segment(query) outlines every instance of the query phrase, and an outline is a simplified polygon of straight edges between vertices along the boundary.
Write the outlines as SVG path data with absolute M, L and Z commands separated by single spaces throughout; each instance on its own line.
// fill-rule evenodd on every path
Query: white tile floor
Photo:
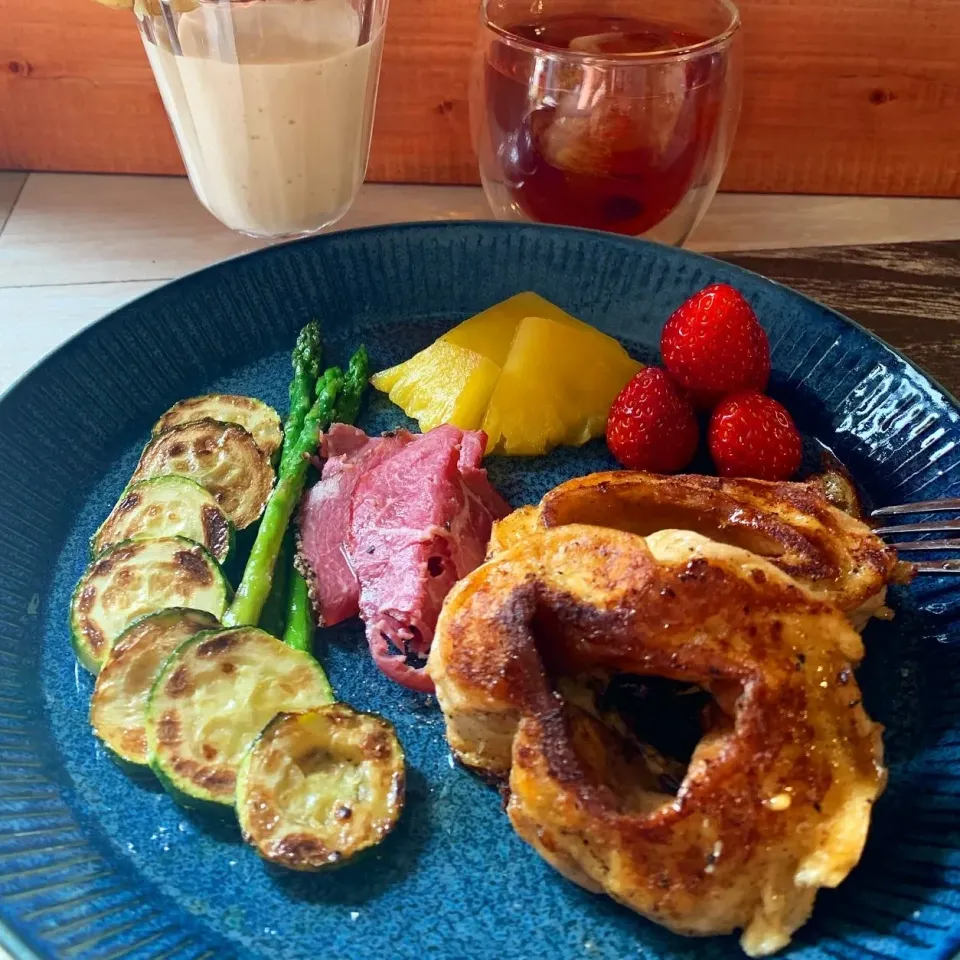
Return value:
M 184 179 L 60 174 L 0 173 L 0 392 L 50 350 L 97 318 L 164 281 L 257 247 L 259 243 L 227 231 L 200 206 Z M 717 251 L 960 238 L 960 200 L 925 200 L 742 195 L 720 195 L 688 245 L 696 250 Z M 490 214 L 479 188 L 367 185 L 340 228 L 413 220 L 487 218 Z

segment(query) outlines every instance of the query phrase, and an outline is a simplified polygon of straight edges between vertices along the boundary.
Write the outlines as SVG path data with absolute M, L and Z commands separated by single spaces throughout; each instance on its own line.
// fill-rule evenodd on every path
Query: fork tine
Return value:
M 960 518 L 952 520 L 934 521 L 919 523 L 898 524 L 881 527 L 874 530 L 874 534 L 880 535 L 906 533 L 943 532 L 960 532 Z
M 926 561 L 914 564 L 914 571 L 919 574 L 939 574 L 943 575 L 960 574 L 960 560 L 956 559 L 951 560 L 937 561 Z
M 937 539 L 910 541 L 892 543 L 889 545 L 900 552 L 911 551 L 954 550 L 960 549 L 960 538 L 949 538 L 945 539 Z
M 871 515 L 875 517 L 901 515 L 922 512 L 931 512 L 960 509 L 960 498 L 949 498 L 884 507 L 874 510 Z

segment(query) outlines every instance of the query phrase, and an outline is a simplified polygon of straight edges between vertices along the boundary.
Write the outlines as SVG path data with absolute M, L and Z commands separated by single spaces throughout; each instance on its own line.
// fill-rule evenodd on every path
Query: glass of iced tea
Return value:
M 481 30 L 471 87 L 471 125 L 485 193 L 497 217 L 587 227 L 681 245 L 704 213 L 715 192 L 728 158 L 739 113 L 741 81 L 739 15 L 731 0 L 481 0 Z

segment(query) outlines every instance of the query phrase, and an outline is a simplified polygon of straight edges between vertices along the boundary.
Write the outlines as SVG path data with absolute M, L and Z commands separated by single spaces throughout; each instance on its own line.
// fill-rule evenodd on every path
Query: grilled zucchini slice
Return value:
M 230 598 L 230 587 L 215 558 L 201 545 L 182 537 L 161 538 L 124 542 L 106 550 L 91 563 L 75 589 L 71 603 L 70 618 L 72 641 L 77 658 L 84 667 L 94 673 L 99 671 L 113 643 L 132 622 L 141 616 L 171 607 L 188 607 L 212 613 L 218 620 L 223 616 Z
M 204 611 L 181 608 L 171 608 L 139 618 L 118 637 L 97 677 L 90 705 L 90 720 L 94 733 L 122 762 L 145 767 L 148 761 L 144 715 L 149 692 L 166 658 L 186 640 L 199 632 L 217 629 L 220 625 L 216 617 Z
M 405 788 L 405 755 L 392 725 L 382 717 L 358 712 L 340 702 L 303 712 L 278 714 L 263 730 L 242 761 L 237 779 L 236 809 L 244 836 L 266 860 L 294 870 L 311 871 L 332 867 L 379 843 L 395 827 L 403 808 Z
M 183 643 L 164 664 L 147 700 L 146 721 L 149 764 L 169 792 L 186 807 L 233 806 L 237 773 L 243 755 L 268 722 L 282 710 L 303 710 L 327 704 L 332 700 L 329 684 L 318 663 L 310 655 L 294 650 L 263 631 L 251 626 L 199 634 Z
M 161 476 L 141 481 L 127 488 L 107 519 L 91 539 L 91 551 L 95 557 L 108 547 L 124 541 L 171 536 L 182 536 L 202 544 L 222 565 L 233 547 L 234 535 L 233 525 L 219 507 L 214 496 L 193 480 L 177 476 Z
M 216 394 L 209 394 L 183 400 L 171 407 L 155 424 L 152 433 L 157 435 L 174 427 L 204 419 L 213 419 L 221 422 L 238 424 L 247 430 L 267 457 L 272 460 L 280 448 L 283 438 L 280 418 L 276 410 L 259 400 L 244 396 Z
M 197 482 L 212 494 L 220 508 L 239 530 L 245 529 L 257 520 L 262 513 L 274 483 L 274 472 L 268 458 L 258 446 L 250 433 L 241 426 L 207 418 L 170 429 L 155 437 L 144 450 L 132 479 L 134 483 L 153 477 L 169 475 L 185 476 Z

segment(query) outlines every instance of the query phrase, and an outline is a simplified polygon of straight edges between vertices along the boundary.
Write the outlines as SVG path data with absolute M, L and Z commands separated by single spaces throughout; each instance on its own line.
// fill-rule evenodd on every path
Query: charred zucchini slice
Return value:
M 108 547 L 124 541 L 171 536 L 182 536 L 202 544 L 221 564 L 225 562 L 232 548 L 234 538 L 233 525 L 219 507 L 213 495 L 193 480 L 177 476 L 161 476 L 141 481 L 127 488 L 107 519 L 91 540 L 91 551 L 95 557 Z
M 82 665 L 93 673 L 98 673 L 115 639 L 137 618 L 169 607 L 187 607 L 209 612 L 219 620 L 223 615 L 230 598 L 230 588 L 217 562 L 203 546 L 183 537 L 162 538 L 123 542 L 105 551 L 90 564 L 74 591 L 70 614 L 71 633 L 75 652 Z
M 405 756 L 392 725 L 382 717 L 358 712 L 340 702 L 299 713 L 282 713 L 272 720 L 253 744 L 241 763 L 237 784 L 236 810 L 245 837 L 266 860 L 292 869 L 308 871 L 329 868 L 380 842 L 394 827 L 403 809 L 405 786 Z
M 330 687 L 318 663 L 307 654 L 292 649 L 265 632 L 250 626 L 204 633 L 187 640 L 165 662 L 149 696 L 146 713 L 146 729 L 150 765 L 171 794 L 185 806 L 234 805 L 237 770 L 246 751 L 265 726 L 280 710 L 305 710 L 331 702 Z
M 246 429 L 253 437 L 256 443 L 269 459 L 273 459 L 280 447 L 283 439 L 280 417 L 274 409 L 261 401 L 250 397 L 234 395 L 210 394 L 182 400 L 172 407 L 155 423 L 152 433 L 157 435 L 174 427 L 204 419 L 211 419 L 222 422 L 238 424 Z
M 145 766 L 148 760 L 144 716 L 149 692 L 166 658 L 186 640 L 199 632 L 220 628 L 220 623 L 212 614 L 199 610 L 172 608 L 139 618 L 118 637 L 97 677 L 90 707 L 90 720 L 94 733 L 119 758 L 129 764 Z
M 169 475 L 184 476 L 196 481 L 213 495 L 220 508 L 239 530 L 245 529 L 257 520 L 262 513 L 274 482 L 274 472 L 268 458 L 258 446 L 250 433 L 241 426 L 208 419 L 203 419 L 170 429 L 155 437 L 144 450 L 132 479 L 134 483 L 153 477 Z

